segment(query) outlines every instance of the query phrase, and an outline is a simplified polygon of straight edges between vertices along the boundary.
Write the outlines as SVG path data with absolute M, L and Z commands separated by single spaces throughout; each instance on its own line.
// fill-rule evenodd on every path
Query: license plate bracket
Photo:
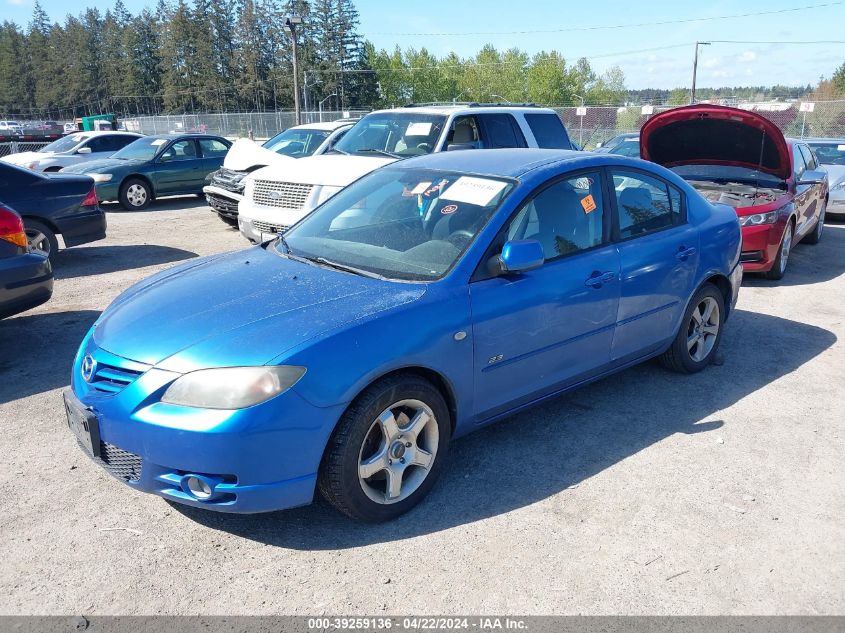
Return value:
M 100 437 L 98 420 L 96 414 L 84 406 L 70 391 L 65 391 L 63 394 L 68 426 L 84 449 L 93 457 L 100 457 Z

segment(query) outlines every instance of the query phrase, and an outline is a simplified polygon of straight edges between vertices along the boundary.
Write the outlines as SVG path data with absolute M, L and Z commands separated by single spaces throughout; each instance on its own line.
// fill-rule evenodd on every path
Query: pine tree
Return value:
M 0 111 L 12 114 L 21 113 L 30 109 L 34 106 L 32 92 L 27 88 L 32 85 L 25 54 L 26 42 L 24 35 L 15 23 L 5 21 L 0 27 L 0 77 L 5 78 L 0 84 Z

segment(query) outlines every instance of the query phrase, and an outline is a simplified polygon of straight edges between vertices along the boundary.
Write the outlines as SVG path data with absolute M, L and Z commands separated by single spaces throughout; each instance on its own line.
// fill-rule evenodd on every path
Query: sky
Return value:
M 700 47 L 697 85 L 701 87 L 816 84 L 821 76 L 830 76 L 845 60 L 845 0 L 742 0 L 686 3 L 675 0 L 594 0 L 567 3 L 553 0 L 357 0 L 361 34 L 379 48 L 424 47 L 439 57 L 453 51 L 462 57 L 472 56 L 487 42 L 501 50 L 516 47 L 531 53 L 556 49 L 572 62 L 583 55 L 599 73 L 617 64 L 624 72 L 628 89 L 689 87 L 696 41 L 712 41 L 712 45 Z M 28 24 L 34 0 L 0 0 L 3 10 L 0 19 Z M 52 20 L 62 20 L 69 9 L 66 0 L 40 0 Z M 78 13 L 85 6 L 96 6 L 104 12 L 115 0 L 82 0 L 72 11 Z M 123 0 L 133 14 L 154 2 L 142 0 Z M 814 44 L 785 44 L 789 41 L 829 42 Z M 748 41 L 756 43 L 728 43 L 715 40 Z M 725 19 L 701 19 L 730 16 Z

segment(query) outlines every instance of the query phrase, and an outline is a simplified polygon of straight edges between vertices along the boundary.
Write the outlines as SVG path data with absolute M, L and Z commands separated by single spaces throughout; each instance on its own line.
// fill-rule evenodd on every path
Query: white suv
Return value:
M 462 104 L 412 106 L 372 112 L 364 117 L 326 154 L 272 165 L 255 171 L 246 177 L 243 197 L 238 206 L 238 222 L 241 233 L 253 243 L 265 241 L 295 223 L 348 184 L 379 167 L 404 158 L 441 151 L 519 147 L 575 149 L 559 117 L 553 110 L 531 106 Z

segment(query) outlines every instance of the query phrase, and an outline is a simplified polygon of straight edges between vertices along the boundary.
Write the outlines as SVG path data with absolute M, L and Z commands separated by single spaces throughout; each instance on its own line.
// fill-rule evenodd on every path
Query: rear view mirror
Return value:
M 500 274 L 517 273 L 531 270 L 539 267 L 543 264 L 545 259 L 543 247 L 538 240 L 528 239 L 526 240 L 511 240 L 505 243 L 501 254 L 496 258 Z
M 823 183 L 826 176 L 826 172 L 821 170 L 808 170 L 802 175 L 797 184 L 802 185 L 814 185 Z
M 83 155 L 84 154 L 91 154 L 93 150 L 89 147 L 82 147 L 77 150 L 77 154 Z

